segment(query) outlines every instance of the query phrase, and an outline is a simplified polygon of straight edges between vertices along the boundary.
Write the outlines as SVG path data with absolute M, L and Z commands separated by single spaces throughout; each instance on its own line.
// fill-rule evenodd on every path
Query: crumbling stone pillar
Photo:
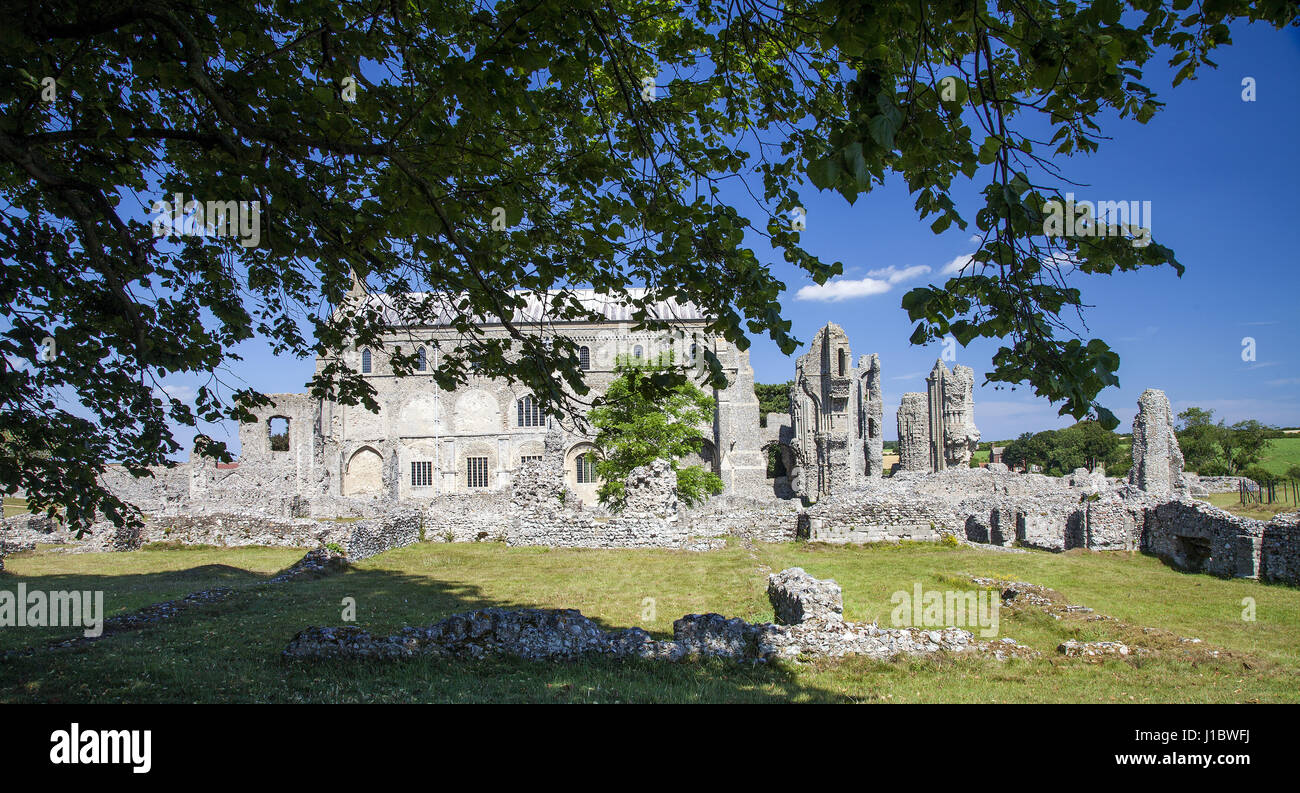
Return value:
M 859 364 L 859 385 L 862 402 L 859 408 L 859 435 L 865 439 L 865 453 L 866 463 L 864 471 L 864 478 L 880 478 L 883 474 L 883 401 L 880 379 L 881 368 L 878 355 L 874 353 L 863 357 Z
M 916 471 L 931 470 L 929 425 L 927 403 L 927 395 L 913 392 L 903 395 L 897 414 L 900 464 L 901 470 Z
M 951 371 L 938 359 L 927 380 L 927 393 L 904 393 L 897 416 L 898 423 L 900 466 L 901 470 L 939 471 L 949 467 L 967 467 L 981 436 L 974 422 L 973 399 L 974 371 L 969 367 L 957 366 Z
M 1132 465 L 1129 475 L 1129 484 L 1154 496 L 1171 496 L 1180 482 L 1184 460 L 1175 434 L 1172 410 L 1166 394 L 1159 389 L 1146 389 L 1138 400 L 1139 410 L 1133 422 Z
M 974 373 L 970 367 L 956 366 L 950 372 L 940 358 L 927 379 L 927 403 L 930 444 L 930 470 L 937 471 L 950 467 L 963 467 L 968 466 L 980 436 L 974 422 L 973 407 L 973 393 Z

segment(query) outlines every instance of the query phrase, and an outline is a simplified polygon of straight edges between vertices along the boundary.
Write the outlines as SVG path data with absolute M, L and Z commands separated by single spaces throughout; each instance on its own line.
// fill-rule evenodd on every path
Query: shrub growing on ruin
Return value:
M 699 428 L 712 422 L 715 401 L 691 381 L 681 382 L 665 394 L 655 380 L 669 375 L 675 366 L 670 354 L 653 361 L 620 356 L 614 365 L 617 376 L 597 405 L 589 412 L 589 420 L 598 433 L 594 441 L 599 453 L 595 469 L 602 481 L 598 494 L 600 502 L 616 512 L 625 506 L 627 478 L 635 468 L 647 465 L 657 459 L 667 459 L 676 475 L 678 499 L 691 506 L 723 490 L 723 482 L 716 474 L 698 465 L 683 465 L 682 460 L 698 453 L 705 439 Z

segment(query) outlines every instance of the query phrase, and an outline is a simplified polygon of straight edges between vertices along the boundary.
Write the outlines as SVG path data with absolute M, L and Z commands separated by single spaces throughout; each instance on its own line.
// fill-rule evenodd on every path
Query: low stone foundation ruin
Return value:
M 540 456 L 523 464 L 514 482 L 506 488 L 479 493 L 447 494 L 422 503 L 340 499 L 339 520 L 273 517 L 232 507 L 227 512 L 179 512 L 166 487 L 143 506 L 156 510 L 138 532 L 101 523 L 80 541 L 44 517 L 24 516 L 0 521 L 0 556 L 47 543 L 72 543 L 76 550 L 129 550 L 150 543 L 318 547 L 335 544 L 355 560 L 418 541 L 447 542 L 489 541 L 551 547 L 712 549 L 734 536 L 752 541 L 781 542 L 797 539 L 837 544 L 908 540 L 932 541 L 950 538 L 962 543 L 1001 548 L 1136 550 L 1152 553 L 1184 569 L 1300 584 L 1300 513 L 1283 514 L 1267 522 L 1238 517 L 1192 496 L 1236 478 L 1203 479 L 1181 472 L 1182 457 L 1170 427 L 1168 400 L 1161 391 L 1144 392 L 1134 424 L 1134 468 L 1126 480 L 1078 469 L 1065 478 L 1014 472 L 998 462 L 982 468 L 950 467 L 936 472 L 900 471 L 888 478 L 864 477 L 856 488 L 832 492 L 806 508 L 799 501 L 723 495 L 691 509 L 677 501 L 674 472 L 666 460 L 635 470 L 628 481 L 626 509 L 616 514 L 583 502 L 565 482 L 562 444 L 549 436 Z
M 426 627 L 408 627 L 388 637 L 376 637 L 357 627 L 310 627 L 296 634 L 282 654 L 292 660 L 351 659 L 389 660 L 424 656 L 479 658 L 490 655 L 507 655 L 532 660 L 572 660 L 586 655 L 666 661 L 713 658 L 762 663 L 773 660 L 856 655 L 885 660 L 904 655 L 927 655 L 939 652 L 985 654 L 1001 659 L 1027 653 L 1011 639 L 979 643 L 970 632 L 960 628 L 925 630 L 910 628 L 882 628 L 874 623 L 854 623 L 843 621 L 839 587 L 834 582 L 815 579 L 794 567 L 769 577 L 769 592 L 778 614 L 794 621 L 789 624 L 753 623 L 716 614 L 690 614 L 674 621 L 672 640 L 656 640 L 640 627 L 607 632 L 576 610 L 488 608 L 451 616 Z

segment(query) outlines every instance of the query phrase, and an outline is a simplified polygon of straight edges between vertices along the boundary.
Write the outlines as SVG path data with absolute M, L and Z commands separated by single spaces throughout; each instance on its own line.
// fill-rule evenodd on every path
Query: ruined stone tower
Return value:
M 882 406 L 879 359 L 876 354 L 864 355 L 854 367 L 847 335 L 839 325 L 830 322 L 817 333 L 808 352 L 797 360 L 794 385 L 791 392 L 792 414 L 792 445 L 800 462 L 798 476 L 792 477 L 797 494 L 814 498 L 860 486 L 869 478 L 882 476 Z
M 939 471 L 946 468 L 968 466 L 981 435 L 974 423 L 973 400 L 974 372 L 969 366 L 955 366 L 950 372 L 941 360 L 937 360 L 927 380 L 927 393 L 904 393 L 897 415 L 899 442 L 900 468 L 904 470 Z

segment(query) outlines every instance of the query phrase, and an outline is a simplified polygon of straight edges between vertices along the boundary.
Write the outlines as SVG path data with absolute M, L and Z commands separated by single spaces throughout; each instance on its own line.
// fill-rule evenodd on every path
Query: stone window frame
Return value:
M 591 368 L 591 360 L 590 349 L 588 346 L 584 345 L 579 347 L 578 353 L 580 368 L 583 371 L 589 371 Z
M 575 468 L 575 481 L 579 484 L 596 484 L 600 481 L 595 469 L 596 461 L 596 456 L 594 451 L 588 451 L 580 454 L 574 458 Z M 584 479 L 584 472 L 586 475 Z
M 427 352 L 425 346 L 420 346 L 417 350 L 417 355 L 416 370 L 422 372 L 428 371 L 428 367 Z
M 533 394 L 527 394 L 516 400 L 516 414 L 517 420 L 516 427 L 521 428 L 541 428 L 547 426 L 547 417 L 541 408 L 540 403 Z
M 290 416 L 280 414 L 276 414 L 268 417 L 266 421 L 267 437 L 267 451 L 274 454 L 279 454 L 286 453 L 293 450 L 292 438 L 291 434 L 292 420 Z M 277 450 L 273 448 L 275 433 L 275 422 L 278 420 L 284 420 L 284 428 L 285 448 Z
M 531 461 L 536 461 L 540 462 L 544 459 L 544 455 L 539 454 L 535 455 L 521 455 L 520 460 L 520 464 L 521 466 Z
M 643 346 L 640 344 L 638 344 L 633 346 L 633 357 L 638 360 L 645 360 L 645 354 Z
M 466 488 L 475 490 L 489 488 L 489 456 L 466 456 Z
M 410 464 L 411 466 L 411 487 L 420 488 L 432 487 L 434 479 L 433 470 L 433 460 L 412 460 Z
M 366 374 L 372 373 L 373 367 L 372 351 L 368 348 L 362 348 L 360 360 L 361 373 Z

